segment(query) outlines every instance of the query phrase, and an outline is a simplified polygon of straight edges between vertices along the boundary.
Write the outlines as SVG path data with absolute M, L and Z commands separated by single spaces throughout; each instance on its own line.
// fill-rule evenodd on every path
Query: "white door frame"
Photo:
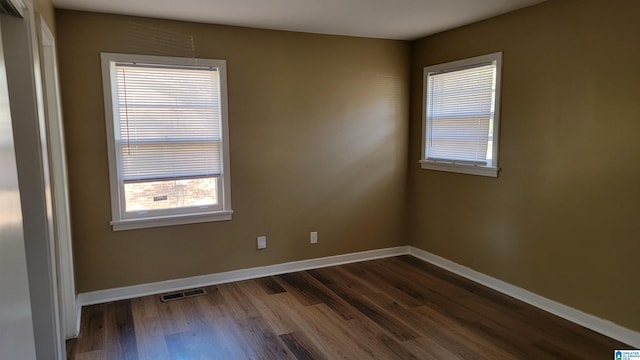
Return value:
M 37 24 L 32 3 L 28 0 L 20 0 L 22 18 L 5 16 L 1 21 L 13 132 L 22 216 L 24 239 L 36 354 L 39 359 L 64 359 L 64 343 L 60 329 L 59 308 L 57 290 L 56 259 L 55 255 L 53 211 L 50 181 L 46 124 L 40 62 Z
M 68 188 L 68 180 L 63 127 L 61 111 L 55 38 L 43 18 L 39 15 L 40 55 L 46 115 L 49 162 L 49 173 L 51 178 L 54 228 L 54 241 L 58 280 L 58 293 L 60 312 L 61 332 L 66 339 L 78 336 L 78 322 L 72 251 L 72 237 L 71 232 Z

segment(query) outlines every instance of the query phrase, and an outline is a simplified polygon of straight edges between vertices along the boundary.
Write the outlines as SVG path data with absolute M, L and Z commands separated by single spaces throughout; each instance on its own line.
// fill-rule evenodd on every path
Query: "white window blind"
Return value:
M 221 175 L 222 170 L 220 84 L 219 73 L 216 68 L 202 67 L 203 68 L 136 64 L 116 63 L 115 67 L 117 86 L 117 112 L 119 129 L 116 129 L 116 147 L 121 156 L 122 178 L 125 182 L 152 181 L 209 177 Z
M 486 64 L 460 69 L 428 73 L 428 87 L 426 95 L 426 126 L 428 127 L 426 137 L 426 160 L 439 161 L 485 166 L 491 166 L 493 143 L 493 124 L 495 108 L 496 80 L 496 61 Z

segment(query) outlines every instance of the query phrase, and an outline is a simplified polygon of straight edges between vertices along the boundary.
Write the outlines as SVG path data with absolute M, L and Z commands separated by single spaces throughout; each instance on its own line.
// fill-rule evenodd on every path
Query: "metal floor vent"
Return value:
M 206 291 L 202 288 L 198 289 L 196 289 L 188 290 L 180 292 L 173 293 L 160 296 L 160 300 L 163 302 L 167 302 L 169 301 L 182 299 L 196 296 L 205 295 Z

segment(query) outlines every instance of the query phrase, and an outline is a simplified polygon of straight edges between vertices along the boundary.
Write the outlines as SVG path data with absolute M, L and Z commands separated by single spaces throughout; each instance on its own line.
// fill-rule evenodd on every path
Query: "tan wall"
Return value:
M 636 330 L 640 330 L 640 260 L 640 107 L 640 43 L 640 1 L 553 0 L 536 6 L 424 39 L 414 44 L 411 103 L 409 184 L 412 244 L 426 250 L 546 297 Z M 418 169 L 421 141 L 421 75 L 423 66 L 489 53 L 504 51 L 500 156 L 501 171 L 498 179 Z
M 69 171 L 77 288 L 81 292 L 131 285 L 405 244 L 404 224 L 410 48 L 409 42 L 304 34 L 57 10 L 57 35 Z M 227 59 L 233 208 L 235 213 L 231 221 L 116 232 L 111 231 L 107 154 L 99 52 L 125 52 Z M 255 237 L 264 234 L 268 236 L 268 250 L 256 251 Z M 309 245 L 309 231 L 319 231 L 319 245 Z M 189 51 L 189 36 L 195 43 L 195 51 Z

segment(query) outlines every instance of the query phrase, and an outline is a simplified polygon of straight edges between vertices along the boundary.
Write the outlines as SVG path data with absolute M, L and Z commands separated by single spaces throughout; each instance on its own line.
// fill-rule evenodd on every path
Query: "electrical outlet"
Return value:
M 258 236 L 257 239 L 257 248 L 260 249 L 265 249 L 267 246 L 266 240 L 266 236 Z
M 311 232 L 310 235 L 310 243 L 312 244 L 316 244 L 318 240 L 318 233 L 316 232 Z

